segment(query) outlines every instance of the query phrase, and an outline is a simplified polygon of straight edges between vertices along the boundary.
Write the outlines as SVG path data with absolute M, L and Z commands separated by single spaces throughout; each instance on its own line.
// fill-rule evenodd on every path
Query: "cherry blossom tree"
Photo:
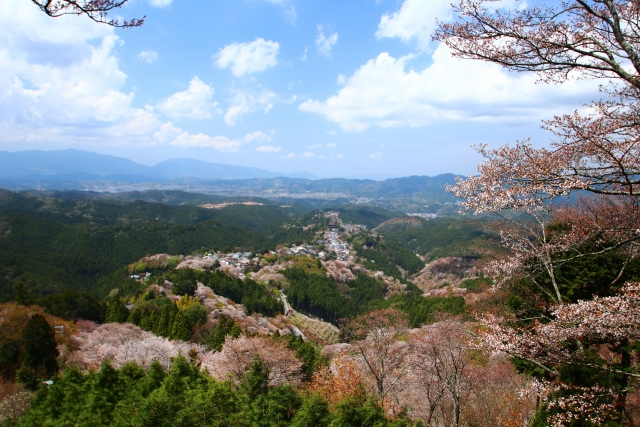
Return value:
M 458 427 L 460 423 L 460 417 L 463 410 L 471 403 L 473 394 L 477 386 L 476 382 L 478 367 L 473 363 L 473 359 L 465 343 L 465 331 L 463 326 L 455 322 L 444 322 L 439 324 L 425 328 L 412 336 L 412 347 L 410 362 L 415 379 L 419 382 L 428 406 L 426 425 L 432 425 L 432 421 L 436 421 L 437 426 L 438 411 L 441 415 L 440 423 Z M 450 411 L 441 410 L 446 406 L 450 406 Z
M 553 425 L 565 425 L 578 417 L 597 424 L 610 417 L 627 423 L 631 416 L 626 409 L 626 397 L 639 373 L 634 366 L 637 320 L 637 282 L 631 281 L 623 285 L 629 265 L 637 261 L 640 238 L 640 217 L 638 202 L 640 181 L 640 4 L 630 0 L 566 0 L 499 10 L 486 0 L 462 0 L 454 8 L 458 20 L 440 24 L 433 38 L 446 44 L 457 57 L 494 62 L 510 70 L 535 73 L 540 82 L 560 84 L 573 79 L 601 79 L 602 100 L 593 102 L 582 109 L 544 122 L 543 127 L 554 136 L 549 148 L 537 148 L 527 139 L 495 149 L 482 145 L 476 148 L 485 159 L 478 169 L 479 175 L 458 181 L 450 190 L 464 200 L 463 207 L 477 213 L 497 213 L 503 218 L 502 242 L 509 250 L 509 254 L 491 264 L 487 270 L 499 286 L 520 281 L 529 281 L 547 301 L 537 319 L 516 319 L 508 315 L 483 317 L 485 328 L 481 341 L 487 349 L 506 353 L 526 361 L 546 373 L 551 421 Z M 614 259 L 619 265 L 598 287 L 586 286 L 595 298 L 582 292 L 582 300 L 569 296 L 559 281 L 558 270 L 586 259 L 601 262 Z M 581 386 L 563 382 L 561 372 L 569 367 L 587 369 L 602 380 L 594 384 Z M 577 193 L 571 203 L 558 203 L 558 199 Z
M 640 238 L 640 225 L 637 199 L 640 189 L 640 148 L 638 144 L 640 109 L 640 67 L 637 1 L 575 0 L 497 12 L 486 0 L 462 0 L 454 9 L 460 20 L 453 23 L 441 23 L 433 37 L 449 46 L 455 56 L 494 62 L 512 70 L 535 72 L 541 82 L 562 83 L 571 79 L 598 78 L 609 79 L 602 89 L 607 99 L 587 105 L 587 115 L 576 112 L 545 121 L 544 127 L 556 137 L 549 148 L 536 148 L 527 140 L 495 149 L 482 145 L 476 148 L 486 160 L 478 167 L 479 175 L 460 180 L 450 191 L 465 199 L 464 208 L 480 213 L 514 210 L 530 215 L 532 220 L 526 227 L 519 223 L 516 237 L 513 233 L 502 236 L 505 244 L 517 253 L 505 266 L 502 276 L 507 278 L 528 260 L 535 260 L 552 279 L 554 299 L 562 303 L 562 296 L 555 281 L 552 254 L 560 250 L 584 248 L 587 241 L 598 242 L 592 247 L 594 254 L 624 248 L 631 257 L 637 256 L 637 242 Z M 582 221 L 579 233 L 569 233 L 558 242 L 558 235 L 551 239 L 544 234 L 554 213 L 553 200 L 576 191 L 601 196 L 584 200 L 583 218 L 594 219 L 612 207 L 624 221 L 604 223 Z M 573 257 L 583 257 L 589 255 L 582 252 Z
M 63 15 L 85 15 L 95 22 L 102 23 L 115 27 L 124 28 L 138 27 L 143 24 L 145 17 L 141 19 L 121 20 L 110 19 L 109 15 L 112 11 L 121 7 L 130 0 L 30 0 L 36 5 L 45 13 L 51 17 L 59 17 Z
M 123 324 L 109 323 L 100 326 L 89 332 L 81 332 L 76 338 L 78 350 L 70 354 L 67 360 L 69 364 L 75 364 L 83 369 L 97 371 L 104 362 L 109 360 L 114 367 L 118 368 L 129 362 L 134 362 L 147 369 L 155 359 L 169 369 L 172 359 L 181 354 L 188 359 L 195 358 L 195 362 L 199 362 L 206 352 L 206 348 L 200 345 L 181 341 L 170 341 L 165 338 L 159 337 L 150 332 L 144 331 L 137 326 L 127 323 Z
M 256 356 L 262 361 L 269 371 L 269 386 L 273 387 L 282 384 L 290 384 L 298 387 L 302 382 L 302 363 L 297 359 L 294 351 L 287 348 L 286 343 L 263 337 L 250 337 L 242 336 L 236 339 L 227 337 L 220 352 L 203 354 L 201 366 L 209 371 L 211 375 L 221 381 L 231 379 L 238 384 Z
M 397 399 L 396 392 L 400 386 L 402 378 L 407 374 L 408 370 L 406 359 L 408 352 L 408 343 L 402 339 L 407 333 L 409 324 L 405 314 L 397 310 L 389 308 L 375 311 L 356 317 L 345 324 L 342 333 L 345 337 L 352 341 L 367 377 L 371 380 L 376 395 L 381 405 L 392 411 L 397 405 Z
M 410 353 L 407 359 L 409 366 L 409 377 L 404 380 L 402 402 L 409 410 L 409 416 L 422 419 L 427 426 L 447 426 L 470 425 L 498 426 L 502 425 L 500 420 L 516 419 L 520 426 L 525 425 L 535 410 L 533 402 L 519 399 L 519 390 L 528 387 L 530 381 L 517 374 L 506 358 L 497 356 L 490 358 L 485 357 L 475 346 L 473 335 L 473 325 L 465 324 L 453 317 L 412 331 Z

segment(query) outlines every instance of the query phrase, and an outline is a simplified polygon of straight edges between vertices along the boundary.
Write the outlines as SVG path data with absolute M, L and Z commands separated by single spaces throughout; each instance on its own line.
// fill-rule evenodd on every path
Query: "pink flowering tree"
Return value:
M 404 338 L 408 332 L 409 322 L 404 313 L 392 308 L 373 311 L 350 320 L 342 327 L 342 335 L 351 341 L 356 359 L 362 368 L 363 376 L 376 396 L 381 405 L 392 412 L 399 408 L 398 392 L 402 384 L 402 379 L 409 373 L 409 366 L 406 359 L 409 352 L 409 345 Z
M 298 386 L 302 383 L 302 374 L 301 370 L 302 364 L 297 358 L 294 351 L 290 350 L 283 341 L 275 341 L 269 338 L 261 337 L 250 337 L 242 336 L 236 339 L 227 337 L 220 352 L 203 354 L 201 366 L 209 372 L 212 376 L 221 381 L 232 380 L 238 384 L 257 355 L 269 370 L 269 383 L 271 387 L 283 384 Z
M 122 324 L 114 323 L 107 323 L 92 330 L 89 328 L 79 334 L 75 339 L 79 349 L 69 355 L 67 362 L 78 365 L 81 369 L 90 370 L 98 370 L 102 364 L 108 360 L 115 367 L 120 367 L 129 362 L 134 362 L 147 369 L 155 359 L 166 368 L 170 367 L 171 359 L 181 354 L 188 359 L 195 357 L 195 362 L 200 362 L 205 355 L 207 349 L 200 345 L 177 340 L 173 341 L 157 336 L 150 332 L 144 331 L 135 325 L 127 323 Z
M 402 404 L 408 408 L 410 416 L 422 419 L 426 426 L 441 426 L 478 425 L 489 426 L 526 425 L 535 411 L 535 400 L 521 398 L 521 390 L 530 388 L 532 380 L 516 373 L 512 366 L 504 357 L 496 356 L 490 358 L 484 357 L 474 344 L 473 331 L 475 325 L 464 323 L 457 319 L 448 319 L 411 331 L 408 360 L 409 374 L 403 381 L 401 396 Z
M 535 73 L 540 82 L 560 84 L 573 79 L 601 79 L 603 99 L 587 105 L 583 109 L 543 122 L 554 138 L 548 147 L 536 147 L 528 140 L 493 149 L 483 145 L 476 148 L 485 159 L 475 176 L 460 180 L 450 190 L 464 200 L 463 207 L 472 212 L 498 214 L 502 219 L 501 241 L 508 251 L 489 265 L 487 271 L 499 287 L 515 291 L 527 287 L 531 296 L 522 311 L 482 317 L 485 328 L 480 341 L 487 350 L 505 352 L 541 374 L 539 393 L 547 395 L 550 425 L 566 425 L 579 420 L 601 425 L 607 419 L 632 425 L 638 417 L 630 412 L 626 401 L 639 375 L 636 365 L 638 270 L 640 234 L 640 101 L 640 5 L 636 1 L 570 0 L 499 9 L 486 0 L 462 0 L 453 7 L 458 19 L 440 24 L 433 38 L 446 44 L 457 57 L 493 62 L 514 71 Z M 571 202 L 559 202 L 569 195 Z

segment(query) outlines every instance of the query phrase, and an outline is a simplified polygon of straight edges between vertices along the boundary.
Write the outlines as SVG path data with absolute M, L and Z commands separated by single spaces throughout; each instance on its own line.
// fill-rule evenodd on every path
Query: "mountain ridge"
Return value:
M 6 151 L 0 151 L 0 177 L 11 178 L 40 177 L 69 176 L 73 174 L 87 174 L 103 178 L 116 177 L 138 179 L 142 176 L 146 179 L 159 180 L 192 178 L 203 179 L 242 179 L 288 177 L 312 179 L 319 179 L 315 175 L 305 172 L 298 172 L 291 174 L 282 174 L 255 167 L 250 167 L 222 164 L 187 158 L 180 158 L 164 160 L 153 166 L 147 166 L 125 158 L 82 150 L 73 149 L 44 151 L 40 150 L 29 150 L 12 152 Z

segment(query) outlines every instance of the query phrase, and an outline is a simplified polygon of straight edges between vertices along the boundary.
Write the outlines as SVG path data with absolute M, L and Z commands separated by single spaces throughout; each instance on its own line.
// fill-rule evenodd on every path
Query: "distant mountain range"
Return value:
M 229 197 L 252 197 L 278 199 L 287 204 L 296 200 L 322 200 L 332 203 L 369 204 L 393 210 L 434 213 L 442 212 L 443 206 L 449 206 L 445 210 L 452 210 L 457 200 L 446 189 L 446 185 L 455 184 L 455 174 L 444 174 L 432 177 L 426 176 L 414 176 L 377 181 L 369 179 L 321 178 L 306 173 L 280 174 L 262 169 L 212 163 L 191 159 L 173 159 L 164 161 L 152 166 L 142 165 L 127 159 L 84 151 L 70 149 L 54 151 L 42 151 L 0 152 L 0 187 L 12 190 L 74 190 L 113 193 L 177 190 Z
M 68 149 L 49 151 L 32 150 L 15 152 L 0 151 L 0 179 L 12 181 L 20 181 L 26 179 L 44 179 L 48 181 L 74 181 L 78 180 L 87 181 L 101 180 L 135 182 L 193 179 L 204 180 L 228 180 L 283 177 L 313 179 L 319 178 L 309 173 L 282 174 L 253 167 L 246 167 L 213 163 L 191 159 L 173 159 L 164 161 L 150 167 L 127 159 L 80 150 Z

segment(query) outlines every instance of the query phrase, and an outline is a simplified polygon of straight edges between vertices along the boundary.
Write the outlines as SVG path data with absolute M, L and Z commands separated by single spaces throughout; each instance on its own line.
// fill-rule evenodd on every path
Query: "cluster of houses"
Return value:
M 362 225 L 343 223 L 340 219 L 337 212 L 328 212 L 323 215 L 330 218 L 332 226 L 324 235 L 324 239 L 319 239 L 313 244 L 293 245 L 289 247 L 282 246 L 273 251 L 265 253 L 265 257 L 274 256 L 278 257 L 285 256 L 307 256 L 323 258 L 330 252 L 335 253 L 338 261 L 348 261 L 352 258 L 350 254 L 352 249 L 349 244 L 341 239 L 337 230 L 338 226 L 343 227 L 345 231 L 351 234 L 360 232 L 367 229 Z M 246 277 L 245 273 L 248 269 L 261 266 L 261 260 L 251 252 L 240 252 L 232 253 L 212 252 L 204 254 L 196 254 L 178 257 L 180 261 L 175 268 L 210 269 L 218 267 L 232 276 L 244 280 Z M 136 273 L 129 277 L 136 280 L 149 280 L 151 273 Z
M 259 264 L 259 258 L 253 257 L 251 252 L 238 252 L 236 253 L 230 253 L 226 254 L 216 253 L 210 253 L 205 255 L 208 259 L 219 262 L 220 268 L 232 276 L 237 277 L 243 280 L 246 278 L 245 273 L 246 269 Z
M 346 232 L 352 234 L 356 234 L 364 231 L 368 228 L 364 225 L 356 224 L 345 223 L 347 224 L 342 223 L 343 227 Z
M 336 253 L 338 261 L 342 261 L 349 260 L 350 255 L 351 247 L 348 243 L 340 239 L 338 233 L 334 231 L 330 231 L 325 234 L 325 247 L 328 251 L 332 251 Z
M 330 219 L 328 226 L 329 230 L 334 230 L 341 227 L 348 233 L 352 234 L 356 234 L 366 230 L 368 228 L 364 225 L 358 224 L 344 223 L 339 217 L 339 212 L 330 211 L 324 213 L 324 217 Z

